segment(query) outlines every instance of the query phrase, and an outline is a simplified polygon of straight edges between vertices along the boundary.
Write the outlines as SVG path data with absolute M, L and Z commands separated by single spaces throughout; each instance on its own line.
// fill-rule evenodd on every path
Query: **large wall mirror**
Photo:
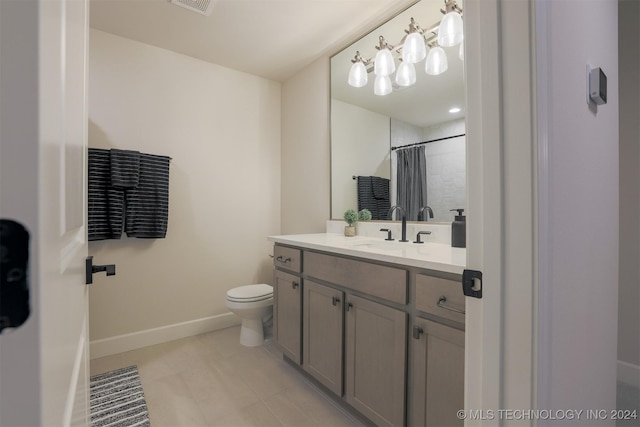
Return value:
M 451 209 L 466 208 L 465 119 L 464 60 L 460 45 L 443 48 L 448 66 L 442 74 L 432 75 L 425 72 L 427 58 L 415 63 L 415 83 L 409 86 L 398 85 L 396 78 L 399 69 L 401 53 L 397 46 L 401 44 L 412 20 L 424 31 L 428 52 L 436 47 L 434 32 L 429 31 L 442 20 L 443 1 L 421 0 L 331 58 L 331 218 L 341 219 L 345 210 L 366 207 L 371 210 L 376 220 L 387 220 L 389 205 L 402 205 L 407 212 L 407 220 L 417 220 L 419 209 L 429 205 L 434 217 L 419 218 L 440 222 L 452 222 L 454 214 Z M 348 84 L 352 61 L 358 51 L 363 60 L 375 59 L 381 36 L 391 45 L 396 71 L 389 76 L 392 91 L 385 95 L 375 95 L 374 90 L 376 76 L 371 62 L 366 67 L 367 83 L 360 88 Z M 384 90 L 385 84 L 379 84 L 378 89 Z

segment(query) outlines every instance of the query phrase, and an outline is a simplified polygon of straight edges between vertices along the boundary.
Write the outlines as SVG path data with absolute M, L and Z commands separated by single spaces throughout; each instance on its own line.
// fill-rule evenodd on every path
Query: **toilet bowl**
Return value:
M 273 310 L 273 287 L 266 284 L 256 284 L 237 287 L 229 290 L 226 295 L 226 307 L 235 314 L 240 317 L 241 321 L 240 344 L 250 347 L 262 345 L 264 341 L 264 332 L 263 321 L 271 317 Z

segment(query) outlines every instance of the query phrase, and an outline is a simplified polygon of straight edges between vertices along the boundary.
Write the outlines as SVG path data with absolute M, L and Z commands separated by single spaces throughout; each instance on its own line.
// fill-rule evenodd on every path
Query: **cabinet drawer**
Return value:
M 301 272 L 301 251 L 298 249 L 290 248 L 278 245 L 274 245 L 274 266 L 279 268 L 283 268 L 295 272 Z
M 465 319 L 464 308 L 465 310 L 465 299 L 460 282 L 430 276 L 421 274 L 416 274 L 416 280 L 415 299 L 416 309 L 428 313 L 457 322 L 464 323 Z
M 401 304 L 407 304 L 407 270 L 385 266 L 312 252 L 305 252 L 305 264 L 304 271 L 306 275 L 342 286 L 367 294 Z

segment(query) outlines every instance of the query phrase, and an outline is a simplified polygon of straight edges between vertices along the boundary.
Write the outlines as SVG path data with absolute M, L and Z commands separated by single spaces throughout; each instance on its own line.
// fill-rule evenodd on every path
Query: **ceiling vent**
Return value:
M 171 3 L 202 15 L 209 16 L 212 12 L 215 0 L 171 0 Z

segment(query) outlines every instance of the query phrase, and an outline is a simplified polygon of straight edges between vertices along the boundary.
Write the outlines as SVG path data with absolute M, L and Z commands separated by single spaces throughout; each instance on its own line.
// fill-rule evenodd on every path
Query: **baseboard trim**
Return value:
M 617 363 L 617 378 L 618 382 L 622 382 L 636 388 L 640 388 L 640 366 L 636 365 L 626 362 L 618 360 Z
M 240 319 L 234 314 L 228 311 L 228 313 L 160 327 L 112 337 L 96 340 L 90 342 L 90 358 L 94 359 L 157 344 L 222 329 L 240 324 Z

